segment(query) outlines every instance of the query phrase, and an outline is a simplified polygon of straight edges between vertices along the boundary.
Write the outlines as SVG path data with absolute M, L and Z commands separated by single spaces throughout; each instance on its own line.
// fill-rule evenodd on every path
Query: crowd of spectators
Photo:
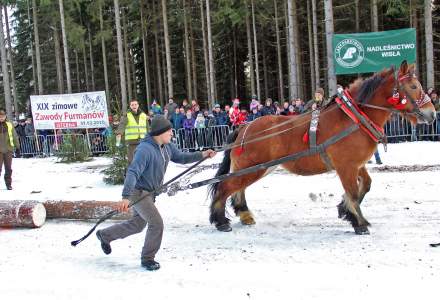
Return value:
M 218 103 L 210 110 L 200 106 L 197 100 L 189 100 L 185 99 L 180 103 L 171 98 L 163 108 L 155 99 L 147 110 L 150 117 L 160 113 L 170 120 L 180 140 L 181 146 L 192 148 L 211 142 L 223 143 L 224 134 L 217 129 L 214 133 L 210 132 L 211 137 L 200 133 L 207 132 L 206 128 L 226 126 L 230 129 L 246 123 L 251 122 L 263 116 L 270 115 L 296 116 L 327 105 L 330 99 L 325 97 L 323 88 L 317 88 L 312 99 L 308 101 L 298 98 L 283 102 L 273 101 L 270 97 L 261 102 L 256 96 L 252 96 L 251 101 L 243 101 L 237 98 L 228 103 L 222 104 Z M 53 131 L 40 130 L 36 132 L 32 123 L 32 118 L 20 113 L 18 120 L 14 121 L 15 128 L 20 141 L 23 154 L 26 158 L 27 153 L 33 153 L 39 143 L 35 141 L 35 132 L 41 139 L 46 141 L 45 137 L 54 135 Z M 81 132 L 75 130 L 76 134 L 89 135 L 90 143 L 94 153 L 106 152 L 106 138 L 114 132 L 118 126 L 120 118 L 117 114 L 109 117 L 110 124 L 109 128 L 96 128 Z M 440 102 L 439 95 L 433 88 L 429 88 L 426 93 L 431 99 L 437 111 L 440 112 Z M 438 135 L 440 131 L 440 114 L 438 114 L 436 128 L 429 129 Z M 53 136 L 52 144 L 58 144 Z

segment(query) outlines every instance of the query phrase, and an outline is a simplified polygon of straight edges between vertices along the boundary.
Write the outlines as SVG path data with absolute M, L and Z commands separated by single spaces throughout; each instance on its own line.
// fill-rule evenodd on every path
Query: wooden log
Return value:
M 47 213 L 47 219 L 56 219 L 60 218 L 65 219 L 76 219 L 83 220 L 94 219 L 98 219 L 102 217 L 109 212 L 117 209 L 117 202 L 109 201 L 48 201 L 44 202 Z M 127 213 L 119 213 L 111 219 L 120 220 L 128 220 L 131 216 L 131 210 Z
M 13 201 L 0 201 L 0 227 L 23 227 L 34 228 L 41 227 L 44 223 L 46 219 L 46 212 L 45 208 L 41 202 L 35 201 L 29 201 L 15 200 Z

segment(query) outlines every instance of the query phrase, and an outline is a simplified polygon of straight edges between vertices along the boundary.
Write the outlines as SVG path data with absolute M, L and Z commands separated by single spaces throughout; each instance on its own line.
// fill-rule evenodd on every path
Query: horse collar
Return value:
M 360 128 L 366 132 L 376 143 L 385 141 L 385 136 L 384 129 L 373 122 L 359 107 L 354 101 L 348 90 L 341 91 L 338 92 L 338 97 L 335 98 L 335 100 L 340 109 L 351 119 L 354 123 L 359 124 Z

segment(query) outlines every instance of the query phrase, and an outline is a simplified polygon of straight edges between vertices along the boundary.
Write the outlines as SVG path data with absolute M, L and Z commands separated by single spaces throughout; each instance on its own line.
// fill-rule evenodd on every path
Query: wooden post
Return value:
M 21 227 L 34 228 L 41 227 L 44 223 L 46 219 L 46 212 L 45 208 L 42 203 L 35 201 L 27 201 L 15 200 L 13 201 L 0 201 L 0 227 Z

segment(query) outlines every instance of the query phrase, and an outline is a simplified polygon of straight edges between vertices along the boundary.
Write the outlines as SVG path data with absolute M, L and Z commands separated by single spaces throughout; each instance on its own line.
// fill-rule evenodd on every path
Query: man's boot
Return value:
M 101 247 L 103 251 L 106 255 L 109 255 L 112 251 L 110 244 L 110 243 L 107 242 L 103 240 L 100 229 L 96 233 L 96 235 L 101 244 Z
M 148 259 L 150 260 L 143 260 L 141 261 L 141 265 L 145 268 L 150 271 L 155 271 L 159 269 L 160 269 L 160 264 L 152 259 Z

